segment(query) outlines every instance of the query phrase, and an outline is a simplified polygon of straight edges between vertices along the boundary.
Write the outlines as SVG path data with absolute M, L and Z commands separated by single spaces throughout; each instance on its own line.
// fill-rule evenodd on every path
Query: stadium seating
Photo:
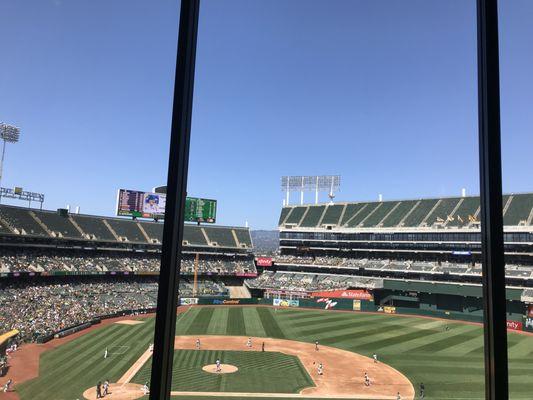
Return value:
M 120 243 L 127 243 L 151 245 L 161 245 L 163 233 L 163 223 L 127 219 L 74 214 L 62 216 L 55 212 L 0 205 L 0 242 L 3 236 L 17 234 L 24 236 L 35 236 L 40 237 L 98 241 Z M 208 225 L 201 225 L 185 224 L 183 239 L 185 246 L 196 247 L 215 247 L 250 251 L 253 247 L 249 229 L 241 227 L 227 227 Z
M 147 242 L 147 240 L 140 229 L 137 224 L 132 221 L 125 220 L 121 219 L 117 219 L 105 218 L 107 222 L 118 236 L 118 237 L 126 240 L 130 242 L 139 242 L 137 243 Z
M 511 202 L 504 216 L 504 225 L 512 226 L 521 225 L 526 225 L 532 209 L 533 207 L 533 195 L 529 194 L 517 194 L 512 196 Z
M 300 226 L 305 227 L 316 227 L 318 224 L 323 213 L 325 209 L 325 206 L 318 206 L 314 207 L 310 207 L 308 211 L 302 221 L 300 225 Z
M 21 234 L 40 236 L 44 237 L 49 236 L 45 229 L 44 229 L 30 213 L 32 210 L 24 208 L 5 206 L 0 206 L 0 217 L 14 230 Z
M 205 230 L 210 242 L 210 245 L 214 245 L 215 242 L 217 247 L 225 247 L 234 248 L 238 247 L 234 237 L 231 230 L 224 228 L 212 227 L 208 230 Z
M 322 220 L 321 225 L 330 225 L 334 226 L 338 225 L 340 217 L 341 217 L 343 209 L 344 209 L 344 205 L 328 205 Z
M 77 223 L 85 234 L 89 236 L 89 238 L 101 241 L 116 241 L 116 240 L 109 228 L 104 224 L 103 219 L 89 216 L 79 215 L 74 214 L 70 216 Z
M 279 221 L 279 229 L 292 228 L 316 229 L 333 228 L 374 229 L 399 227 L 406 228 L 412 227 L 441 228 L 462 228 L 471 227 L 473 222 L 479 222 L 479 197 L 467 197 L 437 198 L 429 199 L 375 202 L 361 202 L 326 205 L 321 204 L 298 206 L 287 206 L 282 209 Z M 503 195 L 504 226 L 533 226 L 533 192 L 524 194 Z
M 55 212 L 47 211 L 34 211 L 37 216 L 47 227 L 51 231 L 55 233 L 60 235 L 60 237 L 80 238 L 84 237 L 82 235 L 76 228 L 67 216 L 62 216 Z

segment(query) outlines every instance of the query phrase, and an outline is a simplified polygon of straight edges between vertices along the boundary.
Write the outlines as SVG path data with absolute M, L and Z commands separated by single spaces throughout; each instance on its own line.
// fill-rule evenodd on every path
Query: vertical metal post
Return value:
M 499 61 L 498 30 L 498 17 L 497 0 L 477 0 L 478 64 L 478 93 L 480 184 L 481 218 L 481 234 L 483 269 L 484 335 L 485 363 L 485 391 L 487 400 L 508 400 L 508 373 L 506 313 L 505 269 L 503 235 L 501 155 L 500 130 Z
M 151 375 L 150 400 L 170 399 L 173 362 L 175 329 L 182 242 L 187 181 L 194 80 L 197 35 L 200 0 L 181 0 L 181 6 L 177 54 L 169 160 L 167 183 L 167 195 L 164 228 L 155 329 L 153 358 Z

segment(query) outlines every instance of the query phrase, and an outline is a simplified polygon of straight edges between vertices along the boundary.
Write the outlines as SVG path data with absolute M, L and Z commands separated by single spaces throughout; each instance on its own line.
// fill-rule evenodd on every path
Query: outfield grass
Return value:
M 322 344 L 340 348 L 369 356 L 376 351 L 380 360 L 399 370 L 409 378 L 415 387 L 422 381 L 426 387 L 426 399 L 484 399 L 483 342 L 481 326 L 415 317 L 402 317 L 387 315 L 287 309 L 275 310 L 270 308 L 252 307 L 220 307 L 192 308 L 177 321 L 177 335 L 198 335 L 203 334 L 271 337 L 310 342 L 317 340 Z M 41 376 L 37 379 L 17 387 L 23 400 L 44 399 L 73 400 L 81 397 L 83 390 L 108 377 L 111 381 L 118 379 L 146 349 L 153 336 L 153 319 L 142 324 L 131 326 L 113 324 L 92 332 L 43 355 L 41 359 Z M 533 337 L 511 333 L 508 337 L 511 399 L 531 400 L 533 391 Z M 107 361 L 103 360 L 103 349 L 107 346 L 129 346 L 130 350 L 123 355 L 112 355 Z M 205 400 L 199 397 L 181 397 L 180 400 Z M 451 327 L 447 332 L 445 326 Z

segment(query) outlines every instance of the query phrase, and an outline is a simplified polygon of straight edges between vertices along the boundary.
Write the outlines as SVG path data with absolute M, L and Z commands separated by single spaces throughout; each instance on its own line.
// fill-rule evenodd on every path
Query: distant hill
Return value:
M 251 234 L 254 246 L 255 253 L 272 253 L 278 250 L 279 240 L 279 232 L 276 230 L 252 230 Z

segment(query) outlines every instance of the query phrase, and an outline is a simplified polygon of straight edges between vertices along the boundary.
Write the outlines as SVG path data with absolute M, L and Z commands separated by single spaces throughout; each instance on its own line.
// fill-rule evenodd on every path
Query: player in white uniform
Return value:
M 319 363 L 317 369 L 318 375 L 322 376 L 323 374 L 323 364 L 321 363 Z
M 370 380 L 366 371 L 364 375 L 364 380 L 365 386 L 370 386 Z
M 252 339 L 250 338 L 248 338 L 246 345 L 249 349 L 250 348 L 252 347 Z
M 378 362 L 377 355 L 375 352 L 373 355 L 374 363 L 377 363 Z
M 217 359 L 216 362 L 216 372 L 221 372 L 221 363 L 219 359 Z
M 106 346 L 104 353 L 104 358 L 105 360 L 108 356 L 108 349 Z
M 153 352 L 154 346 L 154 344 L 150 344 L 148 350 L 151 352 Z
M 142 387 L 141 389 L 144 395 L 148 395 L 149 393 L 149 385 L 147 381 Z
M 397 394 L 397 400 L 401 400 L 401 396 L 399 391 Z
M 200 350 L 201 344 L 200 340 L 198 337 L 196 340 L 196 349 L 199 350 Z

